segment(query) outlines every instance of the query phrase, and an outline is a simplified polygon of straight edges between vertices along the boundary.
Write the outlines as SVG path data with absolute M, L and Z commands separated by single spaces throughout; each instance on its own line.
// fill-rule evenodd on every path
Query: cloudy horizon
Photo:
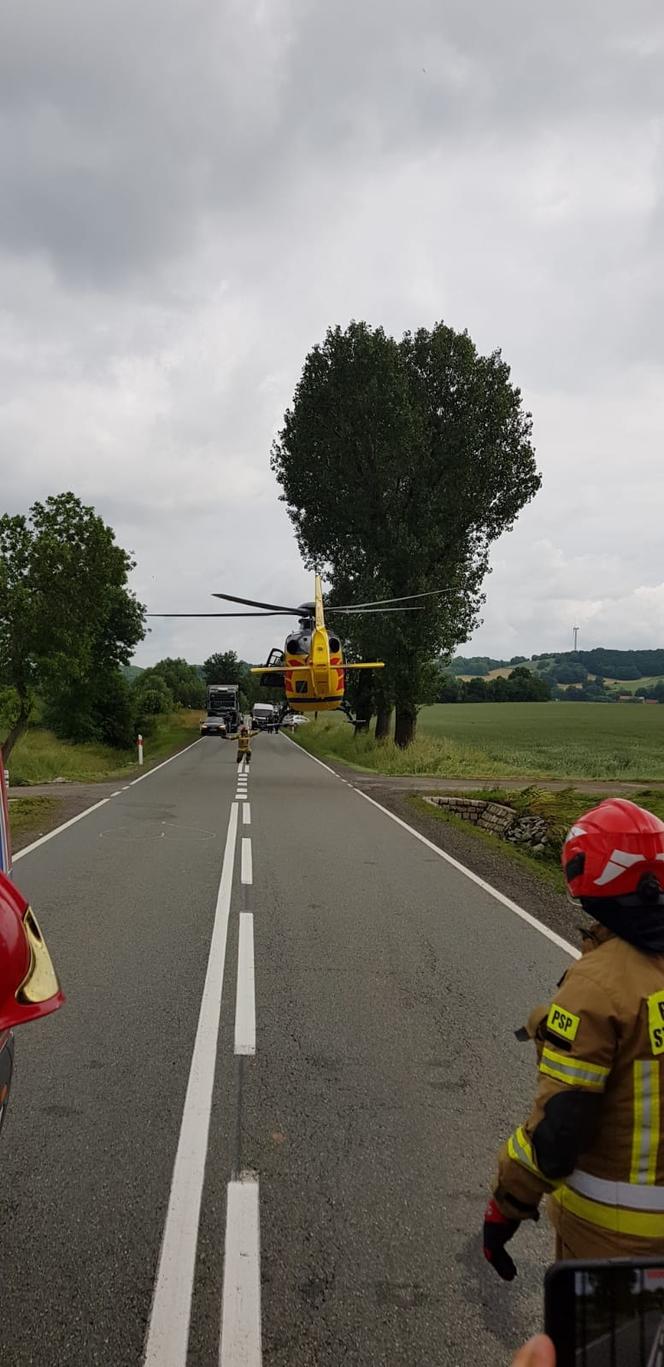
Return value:
M 661 89 L 664 75 L 664 13 L 653 3 L 562 0 L 552 11 L 527 0 L 382 0 L 342 0 L 334 7 L 287 0 L 192 0 L 188 6 L 114 0 L 102 11 L 79 0 L 54 0 L 40 11 L 9 0 L 0 20 L 0 426 L 5 512 L 25 511 L 33 501 L 70 488 L 99 511 L 138 560 L 132 586 L 150 611 L 215 611 L 214 590 L 297 603 L 312 593 L 269 463 L 270 447 L 308 351 L 330 325 L 360 317 L 395 334 L 440 320 L 469 332 L 482 353 L 500 347 L 532 415 L 543 489 L 493 551 L 482 624 L 458 653 L 500 656 L 572 648 L 572 625 L 579 625 L 581 646 L 648 647 L 664 646 L 664 574 L 660 551 L 664 481 L 658 451 L 663 415 L 661 306 L 664 280 Z M 157 621 L 135 656 L 140 665 L 173 654 L 198 662 L 218 648 L 257 660 L 284 637 L 279 618 L 231 622 Z

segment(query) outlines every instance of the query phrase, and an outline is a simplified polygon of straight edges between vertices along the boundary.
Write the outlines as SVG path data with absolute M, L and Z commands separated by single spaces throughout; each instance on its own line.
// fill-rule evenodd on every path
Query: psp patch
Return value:
M 652 1051 L 655 1056 L 664 1053 L 664 990 L 649 996 L 648 1001 L 649 1032 Z
M 550 1008 L 547 1020 L 547 1026 L 550 1031 L 564 1039 L 571 1042 L 575 1039 L 580 1023 L 580 1017 L 568 1010 L 559 1006 L 554 1002 Z

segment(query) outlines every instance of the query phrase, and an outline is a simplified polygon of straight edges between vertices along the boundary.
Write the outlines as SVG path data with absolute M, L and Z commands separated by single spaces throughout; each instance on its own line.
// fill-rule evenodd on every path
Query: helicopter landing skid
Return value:
M 355 727 L 356 734 L 368 730 L 369 722 L 367 719 L 359 719 L 354 716 L 350 703 L 345 698 L 340 704 L 340 708 L 344 713 L 348 721 Z

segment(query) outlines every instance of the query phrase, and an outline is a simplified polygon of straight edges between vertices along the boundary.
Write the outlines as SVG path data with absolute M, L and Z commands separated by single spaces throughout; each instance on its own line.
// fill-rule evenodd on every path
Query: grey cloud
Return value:
M 307 351 L 330 323 L 363 316 L 396 332 L 441 318 L 470 331 L 482 351 L 501 345 L 534 416 L 544 490 L 496 550 L 484 619 L 472 647 L 514 653 L 562 642 L 571 611 L 609 644 L 661 632 L 661 307 L 664 261 L 660 95 L 664 70 L 664 25 L 659 4 L 598 0 L 544 7 L 527 0 L 387 0 L 308 5 L 300 0 L 193 0 L 185 5 L 117 0 L 101 8 L 79 0 L 52 0 L 40 9 L 10 0 L 0 18 L 0 453 L 5 507 L 14 509 L 67 486 L 98 507 L 137 554 L 136 591 L 151 605 L 204 611 L 214 586 L 258 596 L 304 597 L 309 585 L 268 465 L 269 446 Z M 221 629 L 163 622 L 138 654 L 144 661 L 166 652 L 201 658 Z M 272 643 L 272 624 L 224 626 L 223 642 L 254 658 Z

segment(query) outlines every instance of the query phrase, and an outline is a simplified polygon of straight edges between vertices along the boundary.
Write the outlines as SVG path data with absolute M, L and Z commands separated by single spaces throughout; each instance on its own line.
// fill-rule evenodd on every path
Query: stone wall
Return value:
M 526 846 L 536 853 L 542 853 L 550 841 L 550 825 L 545 818 L 528 815 L 520 815 L 511 807 L 493 801 L 472 798 L 423 795 L 425 801 L 449 812 L 516 845 Z

